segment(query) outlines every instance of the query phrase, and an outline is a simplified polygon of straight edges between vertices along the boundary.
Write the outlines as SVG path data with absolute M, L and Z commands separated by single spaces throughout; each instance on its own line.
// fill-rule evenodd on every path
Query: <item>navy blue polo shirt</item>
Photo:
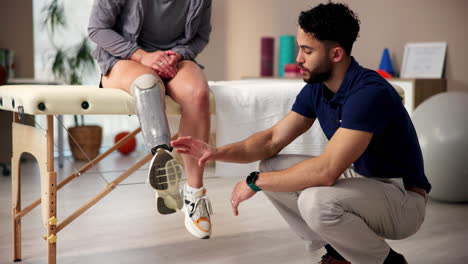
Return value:
M 354 170 L 365 177 L 390 178 L 402 178 L 406 187 L 415 186 L 430 191 L 431 186 L 425 175 L 422 154 L 414 126 L 396 90 L 384 79 L 374 71 L 362 67 L 353 59 L 339 89 L 335 95 L 323 83 L 307 84 L 298 95 L 291 110 L 308 118 L 317 118 L 327 138 L 331 139 L 337 129 L 341 127 L 349 129 L 372 132 L 373 136 L 370 143 L 363 154 L 354 163 Z

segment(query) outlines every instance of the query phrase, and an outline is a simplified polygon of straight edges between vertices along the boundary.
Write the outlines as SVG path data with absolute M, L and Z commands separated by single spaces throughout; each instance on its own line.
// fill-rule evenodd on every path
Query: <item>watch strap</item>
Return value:
M 253 173 L 252 171 L 246 179 L 246 182 L 249 187 L 254 191 L 257 192 L 262 190 L 262 189 L 258 187 L 255 183 L 258 178 L 259 171 L 255 171 Z

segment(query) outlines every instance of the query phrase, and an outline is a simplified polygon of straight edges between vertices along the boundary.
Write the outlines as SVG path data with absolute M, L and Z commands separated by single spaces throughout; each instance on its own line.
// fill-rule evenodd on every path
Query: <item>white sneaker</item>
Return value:
M 184 186 L 183 190 L 184 204 L 183 211 L 185 215 L 185 226 L 188 231 L 197 238 L 206 239 L 210 238 L 211 234 L 211 223 L 210 216 L 212 213 L 212 209 L 211 204 L 206 194 L 206 190 L 207 189 L 203 188 L 199 191 L 195 193 L 189 193 Z
M 148 179 L 150 184 L 156 191 L 156 199 L 158 212 L 162 214 L 170 214 L 176 212 L 177 209 L 181 209 L 183 205 L 181 195 L 179 189 L 179 184 L 182 174 L 182 168 L 166 149 L 159 148 L 153 157 L 150 163 Z

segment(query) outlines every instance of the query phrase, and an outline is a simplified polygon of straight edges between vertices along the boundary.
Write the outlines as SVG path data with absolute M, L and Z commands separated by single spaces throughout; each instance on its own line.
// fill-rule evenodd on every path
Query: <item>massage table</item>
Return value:
M 42 208 L 42 222 L 46 229 L 45 239 L 47 246 L 48 264 L 56 264 L 57 244 L 57 234 L 79 216 L 89 209 L 113 190 L 124 180 L 145 164 L 152 158 L 152 154 L 147 155 L 106 186 L 106 188 L 61 222 L 57 218 L 57 191 L 74 179 L 86 172 L 107 156 L 141 131 L 140 127 L 120 140 L 113 146 L 58 183 L 54 165 L 54 115 L 135 115 L 135 110 L 133 97 L 124 91 L 117 89 L 100 89 L 96 86 L 48 85 L 10 85 L 8 86 L 0 86 L 0 109 L 13 112 L 12 137 L 12 154 L 11 165 L 12 189 L 13 240 L 14 244 L 13 261 L 21 261 L 21 218 L 40 204 Z M 31 204 L 23 208 L 21 204 L 20 165 L 20 158 L 23 152 L 28 152 L 37 159 L 40 175 L 40 198 Z M 46 129 L 21 124 L 25 114 L 46 116 Z M 171 115 L 179 115 L 181 110 L 179 105 L 173 101 L 170 97 L 166 96 L 166 114 Z M 214 114 L 214 97 L 210 94 L 210 111 Z

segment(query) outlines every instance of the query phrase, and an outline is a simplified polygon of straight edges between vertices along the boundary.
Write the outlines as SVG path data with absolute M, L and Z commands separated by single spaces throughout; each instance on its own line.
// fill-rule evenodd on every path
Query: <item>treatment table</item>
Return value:
M 48 264 L 56 263 L 57 239 L 57 234 L 69 224 L 117 187 L 116 186 L 145 164 L 153 157 L 150 153 L 114 180 L 101 192 L 65 219 L 59 222 L 57 218 L 57 191 L 74 179 L 86 172 L 128 140 L 134 137 L 142 130 L 139 128 L 120 140 L 112 147 L 89 162 L 80 169 L 67 177 L 61 182 L 57 182 L 57 176 L 54 166 L 54 115 L 135 115 L 135 110 L 133 97 L 124 91 L 117 89 L 100 89 L 96 86 L 48 85 L 12 85 L 8 86 L 0 86 L 0 109 L 13 112 L 12 137 L 12 157 L 11 161 L 13 234 L 14 249 L 13 256 L 14 261 L 21 261 L 21 218 L 40 204 L 42 205 L 42 218 L 46 231 L 44 238 L 47 243 Z M 20 169 L 20 156 L 26 152 L 32 154 L 37 160 L 40 174 L 41 190 L 40 198 L 22 209 L 21 202 Z M 23 114 L 36 115 L 46 115 L 47 128 L 43 129 L 22 124 Z M 166 96 L 166 114 L 171 115 L 179 115 L 181 110 L 179 105 L 174 102 L 170 97 Z M 211 94 L 210 101 L 210 111 L 214 114 L 214 98 Z

